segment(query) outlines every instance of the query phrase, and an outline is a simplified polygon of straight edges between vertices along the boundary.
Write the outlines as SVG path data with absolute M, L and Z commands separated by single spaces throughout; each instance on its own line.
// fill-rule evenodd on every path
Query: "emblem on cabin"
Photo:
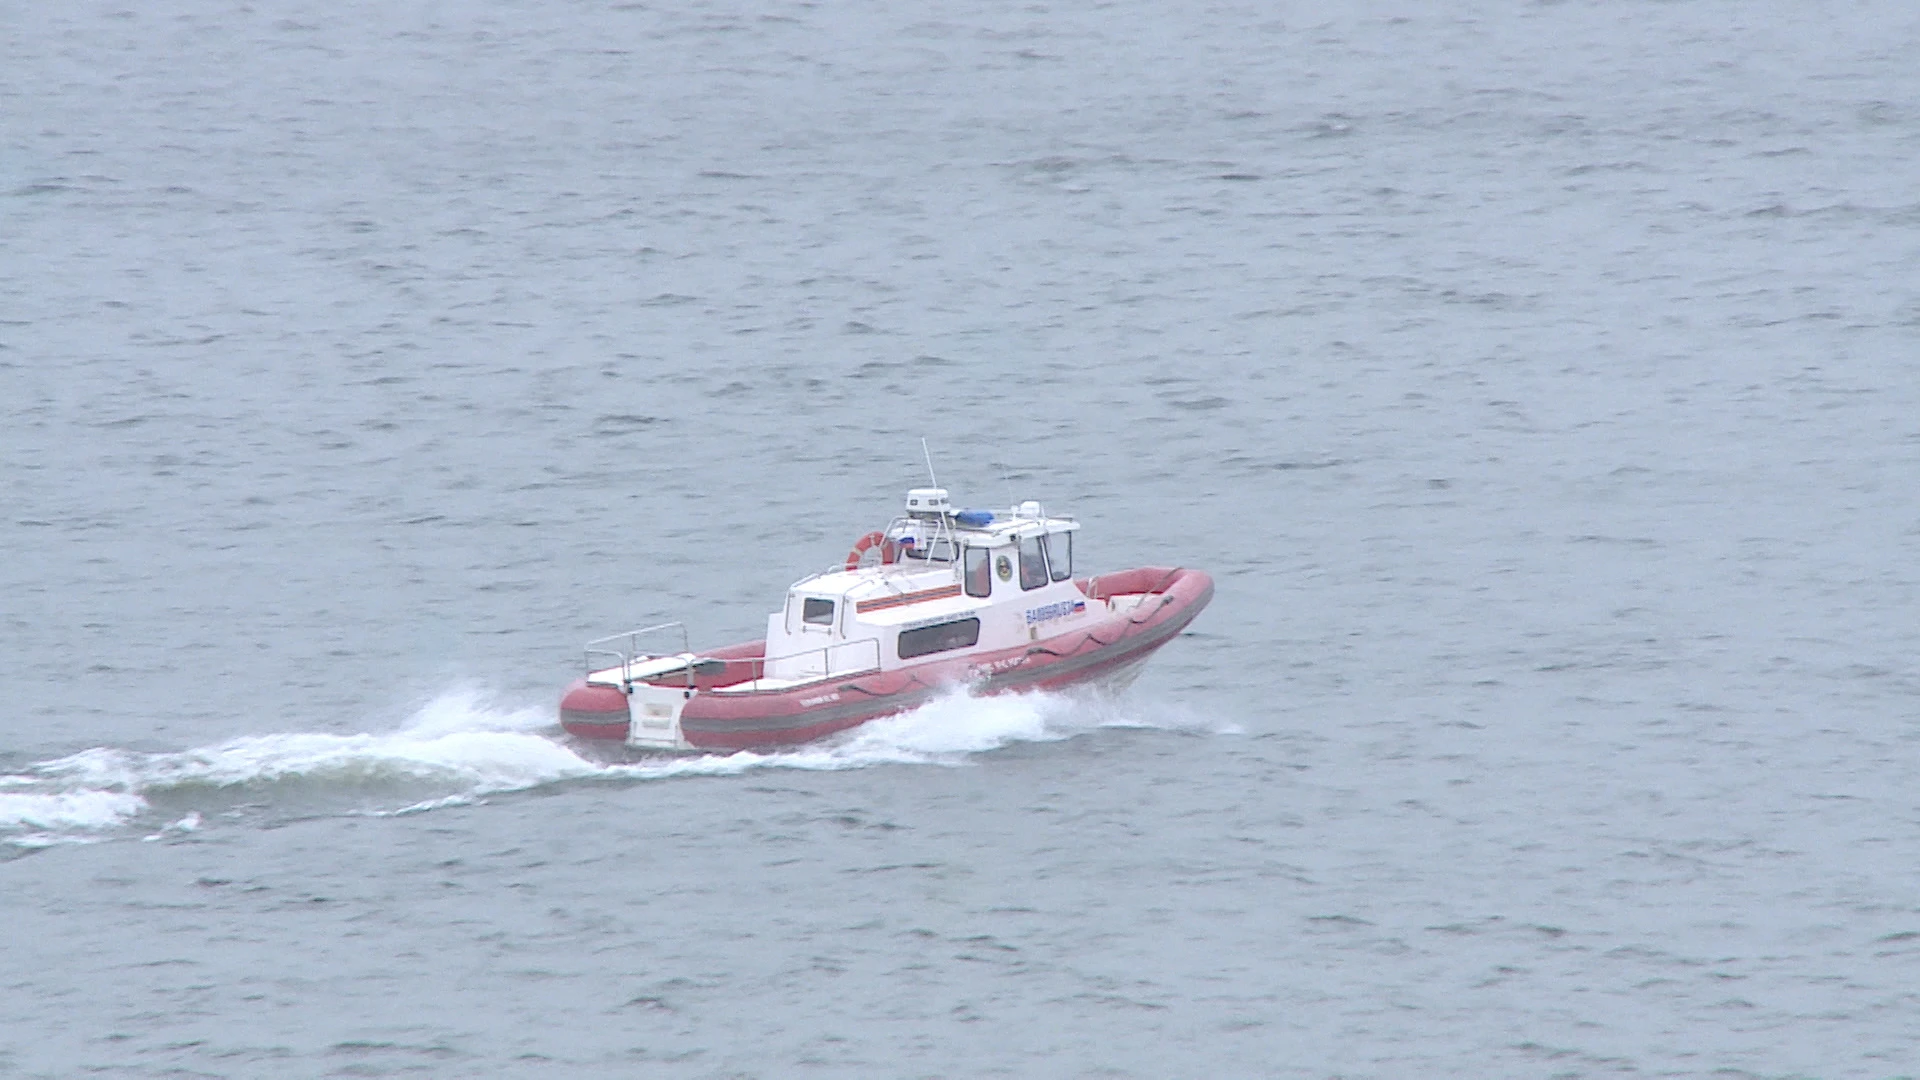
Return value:
M 1005 581 L 1011 580 L 1012 574 L 1012 564 L 1010 558 L 1005 554 L 998 556 L 996 563 L 996 572 L 1000 580 Z

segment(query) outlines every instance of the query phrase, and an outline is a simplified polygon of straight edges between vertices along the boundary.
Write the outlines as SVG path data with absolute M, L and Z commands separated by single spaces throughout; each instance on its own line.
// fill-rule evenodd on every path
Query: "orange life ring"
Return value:
M 899 554 L 899 545 L 891 541 L 881 532 L 874 531 L 860 537 L 850 551 L 844 565 L 844 570 L 853 571 L 859 568 L 863 555 L 877 546 L 880 550 L 880 563 L 885 566 L 896 562 Z

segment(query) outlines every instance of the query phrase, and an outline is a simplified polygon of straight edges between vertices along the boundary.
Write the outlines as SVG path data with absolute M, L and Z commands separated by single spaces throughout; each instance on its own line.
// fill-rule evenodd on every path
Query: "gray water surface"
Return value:
M 1100 5 L 162 3 L 0 7 L 0 1076 L 1920 1077 L 1920 511 L 1920 13 L 1894 2 Z M 1216 575 L 1216 602 L 1122 697 L 951 698 L 819 748 L 730 758 L 635 759 L 567 741 L 552 711 L 588 637 L 680 617 L 700 644 L 755 637 L 788 582 L 837 558 L 924 477 L 919 439 L 964 505 L 1037 498 L 1082 520 L 1082 567 L 1189 564 Z

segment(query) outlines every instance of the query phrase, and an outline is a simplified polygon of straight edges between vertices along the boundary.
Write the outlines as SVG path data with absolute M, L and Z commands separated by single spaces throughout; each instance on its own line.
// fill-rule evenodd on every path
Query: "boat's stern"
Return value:
M 685 704 L 697 691 L 690 687 L 656 685 L 641 681 L 623 681 L 617 669 L 593 674 L 570 685 L 560 701 L 560 718 L 563 729 L 573 736 L 587 739 L 623 742 L 636 748 L 666 750 L 689 749 L 680 732 L 680 714 Z
M 638 683 L 633 685 L 629 697 L 629 727 L 626 737 L 627 744 L 637 748 L 661 750 L 679 750 L 692 749 L 681 735 L 680 715 L 685 703 L 699 691 L 678 687 L 665 687 Z

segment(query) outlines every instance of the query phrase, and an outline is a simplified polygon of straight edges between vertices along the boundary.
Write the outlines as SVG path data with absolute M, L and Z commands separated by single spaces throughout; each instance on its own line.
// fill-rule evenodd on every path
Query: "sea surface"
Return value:
M 278 2 L 0 2 L 0 1077 L 1538 1077 L 1888 1078 L 1920 1076 L 1920 14 L 1904 0 L 1374 3 Z M 1218 597 L 1124 695 L 952 696 L 821 745 L 777 754 L 629 756 L 565 738 L 554 708 L 588 638 L 673 618 L 705 645 L 756 637 L 790 581 L 834 561 L 926 479 L 925 438 L 939 482 L 969 507 L 1033 499 L 1080 518 L 1082 570 L 1178 563 L 1214 573 Z

